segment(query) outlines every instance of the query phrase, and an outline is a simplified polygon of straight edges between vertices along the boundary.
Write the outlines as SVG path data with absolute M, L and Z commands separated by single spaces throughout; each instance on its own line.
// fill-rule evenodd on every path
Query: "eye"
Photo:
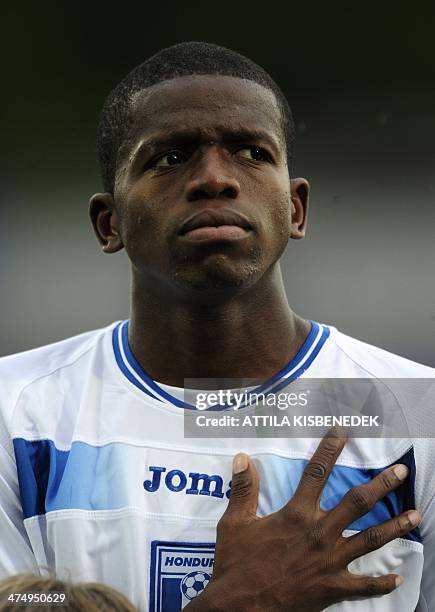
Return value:
M 186 154 L 178 150 L 174 150 L 164 154 L 155 160 L 153 164 L 153 168 L 168 168 L 174 166 L 179 165 L 187 160 L 188 158 Z
M 247 146 L 241 148 L 237 150 L 237 154 L 249 160 L 254 161 L 271 161 L 271 157 L 267 151 L 263 148 L 258 146 Z

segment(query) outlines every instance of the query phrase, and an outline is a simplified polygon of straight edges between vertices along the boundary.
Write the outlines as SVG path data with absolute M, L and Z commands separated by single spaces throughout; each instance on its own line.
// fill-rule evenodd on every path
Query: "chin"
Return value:
M 216 298 L 234 294 L 235 291 L 239 292 L 248 289 L 257 282 L 262 275 L 262 270 L 251 261 L 236 265 L 235 264 L 224 260 L 197 264 L 193 267 L 180 269 L 174 272 L 173 279 L 178 286 L 196 294 L 212 295 Z

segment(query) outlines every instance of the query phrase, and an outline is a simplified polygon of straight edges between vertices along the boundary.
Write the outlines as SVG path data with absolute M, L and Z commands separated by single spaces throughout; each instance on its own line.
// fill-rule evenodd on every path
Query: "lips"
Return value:
M 243 214 L 230 210 L 205 210 L 191 216 L 181 224 L 178 234 L 183 235 L 199 228 L 206 227 L 235 226 L 244 230 L 252 230 L 252 226 L 248 220 Z

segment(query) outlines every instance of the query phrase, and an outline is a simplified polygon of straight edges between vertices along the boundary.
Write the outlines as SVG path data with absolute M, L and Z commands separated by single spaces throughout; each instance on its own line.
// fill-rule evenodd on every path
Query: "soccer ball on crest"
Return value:
M 189 600 L 191 600 L 198 596 L 205 588 L 208 584 L 210 580 L 211 576 L 207 573 L 200 571 L 195 571 L 189 573 L 185 575 L 180 584 L 180 588 L 183 595 Z

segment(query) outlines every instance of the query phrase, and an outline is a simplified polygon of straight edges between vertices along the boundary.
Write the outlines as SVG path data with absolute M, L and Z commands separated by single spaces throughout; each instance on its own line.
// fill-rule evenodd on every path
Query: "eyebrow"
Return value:
M 213 140 L 209 135 L 196 131 L 175 130 L 163 133 L 165 134 L 154 136 L 141 140 L 129 157 L 130 164 L 133 162 L 144 153 L 152 153 L 157 150 L 179 146 L 196 146 L 200 144 L 204 144 Z M 258 129 L 242 129 L 230 130 L 226 127 L 218 130 L 219 135 L 217 139 L 227 144 L 232 144 L 248 142 L 265 142 L 271 146 L 278 155 L 279 151 L 279 141 L 266 130 Z

